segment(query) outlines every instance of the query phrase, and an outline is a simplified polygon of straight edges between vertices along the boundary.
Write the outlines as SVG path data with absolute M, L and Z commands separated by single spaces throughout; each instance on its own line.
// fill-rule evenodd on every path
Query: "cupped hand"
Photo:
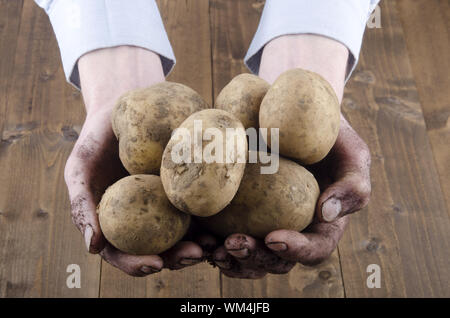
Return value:
M 327 259 L 335 249 L 348 223 L 349 214 L 362 209 L 366 206 L 369 200 L 371 190 L 370 175 L 370 153 L 366 144 L 351 127 L 345 118 L 341 115 L 341 126 L 338 138 L 330 153 L 320 162 L 312 166 L 307 167 L 315 176 L 319 183 L 321 191 L 316 207 L 316 214 L 313 223 L 301 232 L 289 230 L 277 230 L 270 233 L 266 236 L 264 241 L 256 239 L 244 234 L 233 234 L 226 239 L 223 245 L 216 249 L 212 257 L 213 261 L 226 276 L 244 278 L 261 278 L 267 273 L 287 273 L 297 262 L 306 265 L 316 265 Z
M 223 245 L 216 249 L 212 257 L 214 264 L 220 268 L 221 272 L 230 277 L 255 279 L 264 277 L 267 273 L 278 274 L 284 274 L 289 272 L 293 268 L 296 263 L 311 266 L 319 264 L 328 258 L 336 247 L 348 221 L 348 216 L 344 216 L 331 223 L 313 223 L 301 233 L 290 230 L 279 230 L 269 233 L 263 241 L 244 234 L 233 234 L 227 237 Z
M 256 239 L 244 234 L 232 234 L 225 240 L 223 245 L 217 248 L 212 255 L 212 262 L 219 267 L 222 273 L 229 277 L 238 278 L 256 279 L 264 277 L 267 273 L 282 274 L 289 272 L 294 266 L 296 262 L 283 259 L 274 253 L 265 245 L 264 241 Z
M 66 164 L 65 171 L 65 177 L 71 203 L 72 220 L 83 235 L 88 251 L 92 253 L 98 253 L 110 264 L 133 276 L 143 276 L 157 272 L 164 268 L 179 269 L 202 261 L 203 252 L 198 244 L 188 241 L 181 241 L 168 251 L 158 255 L 137 256 L 123 253 L 107 242 L 101 231 L 96 211 L 96 207 L 107 187 L 128 174 L 120 162 L 118 151 L 118 143 L 112 130 L 109 110 L 100 110 L 94 113 L 89 113 L 81 131 L 80 135 Z
M 135 276 L 143 276 L 159 271 L 163 268 L 178 269 L 203 261 L 203 251 L 199 245 L 190 241 L 181 241 L 169 250 L 159 255 L 150 255 L 140 256 L 123 253 L 107 242 L 101 231 L 96 211 L 96 207 L 107 187 L 128 174 L 121 163 L 118 151 L 118 142 L 113 132 L 111 122 L 111 112 L 116 101 L 121 95 L 130 90 L 150 86 L 165 80 L 160 56 L 152 51 L 137 46 L 120 46 L 105 48 L 89 52 L 81 57 L 78 62 L 80 84 L 87 115 L 79 137 L 67 161 L 65 169 L 65 177 L 71 203 L 73 221 L 84 237 L 87 249 L 92 253 L 99 253 L 104 260 L 128 274 Z

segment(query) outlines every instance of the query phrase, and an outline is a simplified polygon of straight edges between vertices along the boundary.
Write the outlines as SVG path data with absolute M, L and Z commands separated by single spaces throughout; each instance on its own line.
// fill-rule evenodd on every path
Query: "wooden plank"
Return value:
M 263 278 L 258 280 L 236 279 L 227 277 L 222 274 L 222 285 L 223 297 L 238 298 L 263 298 L 267 297 L 280 298 L 336 298 L 344 297 L 344 289 L 342 285 L 342 279 L 339 264 L 339 260 L 337 251 L 335 251 L 330 258 L 323 263 L 313 267 L 309 267 L 298 264 L 287 274 L 281 275 L 269 274 Z
M 0 296 L 6 297 L 94 297 L 98 295 L 100 264 L 99 257 L 87 255 L 82 238 L 71 222 L 69 202 L 63 176 L 64 165 L 77 136 L 76 129 L 83 119 L 83 109 L 79 94 L 73 94 L 72 88 L 65 83 L 56 42 L 46 14 L 32 1 L 25 1 L 23 7 L 17 45 L 14 60 L 8 62 L 14 64 L 14 72 L 8 91 L 0 155 L 0 169 L 7 172 L 0 175 L 0 260 Z M 67 274 L 66 269 L 69 264 L 78 264 L 81 270 L 81 289 L 69 289 L 66 284 Z
M 238 74 L 251 72 L 246 67 L 243 60 L 254 34 L 256 31 L 264 5 L 264 1 L 257 0 L 235 1 L 212 0 L 210 4 L 211 8 L 210 13 L 211 25 L 212 47 L 213 79 L 214 99 L 218 95 L 224 86 L 228 84 L 230 80 Z
M 10 81 L 14 68 L 14 59 L 17 43 L 17 36 L 19 31 L 21 14 L 23 5 L 23 1 L 16 1 L 0 0 L 0 52 L 1 56 L 0 63 L 0 133 L 3 129 L 4 119 L 4 115 L 6 108 L 6 103 L 8 90 L 11 80 Z
M 399 15 L 402 23 L 405 40 L 418 93 L 424 116 L 428 134 L 447 205 L 447 210 L 450 211 L 450 149 L 449 145 L 450 137 L 450 78 L 449 74 L 450 66 L 448 55 L 450 48 L 449 35 L 450 13 L 450 3 L 446 0 L 417 1 L 405 0 L 397 1 Z
M 177 59 L 177 65 L 167 80 L 183 83 L 196 90 L 211 104 L 212 99 L 211 76 L 211 55 L 209 25 L 209 5 L 208 0 L 159 0 L 158 4 L 172 45 Z M 126 297 L 130 296 L 137 297 L 220 297 L 220 284 L 218 271 L 206 263 L 200 264 L 178 271 L 170 271 L 166 269 L 156 275 L 151 275 L 146 279 L 130 278 L 103 261 L 101 288 L 101 297 Z
M 397 2 L 382 2 L 383 30 L 368 30 L 359 67 L 347 89 L 343 105 L 346 115 L 370 146 L 373 156 L 373 197 L 368 209 L 355 215 L 339 247 L 346 293 L 349 297 L 397 296 L 404 297 L 449 296 L 449 209 L 444 200 L 448 196 L 448 170 L 445 165 L 448 161 L 448 83 L 446 53 L 448 49 L 448 2 L 440 0 L 438 10 L 434 2 L 417 1 L 417 8 L 405 0 Z M 83 118 L 81 99 L 64 81 L 58 56 L 59 52 L 46 16 L 31 0 L 25 1 L 23 11 L 21 1 L 0 0 L 0 169 L 7 172 L 0 175 L 0 297 L 78 296 L 94 297 L 98 294 L 100 258 L 86 254 L 81 236 L 70 221 L 68 200 L 62 176 L 63 167 Z M 178 60 L 177 68 L 169 79 L 182 82 L 198 90 L 207 100 L 211 101 L 211 69 L 203 59 L 210 59 L 209 22 L 204 23 L 207 1 L 166 1 L 159 2 Z M 211 1 L 211 20 L 214 56 L 214 96 L 235 75 L 246 71 L 241 61 L 256 26 L 262 5 L 261 1 Z M 219 296 L 218 272 L 205 264 L 177 272 L 163 272 L 146 280 L 129 278 L 104 263 L 102 274 L 102 296 L 196 297 Z M 230 297 L 246 296 L 254 297 L 343 296 L 336 252 L 331 259 L 319 268 L 305 269 L 297 266 L 289 275 L 273 276 L 257 281 L 223 279 L 223 295 Z M 82 272 L 82 288 L 69 290 L 65 284 L 67 264 L 80 264 Z M 378 263 L 381 267 L 382 289 L 366 288 L 366 266 Z
M 242 1 L 212 0 L 210 13 L 211 21 L 213 56 L 213 78 L 214 96 L 218 95 L 220 91 L 233 77 L 241 73 L 249 72 L 243 62 L 246 51 L 256 30 L 263 7 L 265 2 L 256 0 Z M 305 267 L 298 264 L 288 275 L 268 275 L 264 278 L 259 280 L 239 280 L 222 276 L 222 292 L 224 297 L 343 297 L 344 293 L 337 250 L 335 251 L 328 261 L 316 267 Z
M 383 29 L 367 29 L 359 66 L 346 90 L 342 108 L 354 127 L 368 143 L 372 153 L 372 198 L 368 209 L 359 213 L 352 218 L 346 234 L 339 245 L 339 250 L 346 296 L 353 297 L 448 297 L 450 293 L 450 270 L 448 266 L 450 241 L 450 221 L 433 158 L 421 107 L 395 1 L 381 1 Z M 365 271 L 370 263 L 381 267 L 381 288 L 369 289 L 365 283 L 369 274 Z
M 5 121 L 5 116 L 8 91 L 11 81 L 12 74 L 14 70 L 14 59 L 17 43 L 17 36 L 19 32 L 21 14 L 23 5 L 23 1 L 14 1 L 2 0 L 0 3 L 0 56 L 3 56 L 0 60 L 0 137 L 1 135 Z M 5 209 L 0 207 L 0 259 L 4 259 L 8 254 L 6 250 L 8 243 L 7 232 L 4 230 L 6 221 L 6 213 Z M 11 281 L 7 277 L 10 270 L 6 265 L 0 263 L 0 297 L 5 297 L 7 292 L 10 292 Z M 4 140 L 0 138 L 0 159 L 6 145 Z M 6 184 L 0 182 L 2 192 Z M 0 176 L 0 181 L 4 179 L 3 172 Z

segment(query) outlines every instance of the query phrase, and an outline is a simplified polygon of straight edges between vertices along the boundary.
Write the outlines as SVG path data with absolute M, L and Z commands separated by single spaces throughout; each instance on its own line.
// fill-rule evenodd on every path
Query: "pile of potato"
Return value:
M 220 93 L 213 109 L 193 90 L 181 84 L 165 82 L 147 88 L 130 91 L 119 99 L 112 114 L 112 126 L 119 143 L 120 160 L 131 175 L 118 181 L 106 190 L 98 207 L 100 225 L 107 240 L 113 245 L 124 252 L 137 255 L 158 254 L 172 247 L 185 235 L 190 225 L 191 217 L 195 217 L 207 230 L 221 237 L 234 233 L 245 233 L 262 239 L 272 230 L 285 229 L 301 231 L 311 223 L 320 191 L 314 176 L 299 164 L 312 164 L 324 158 L 333 146 L 339 131 L 340 109 L 337 97 L 329 84 L 317 74 L 299 68 L 284 73 L 271 85 L 255 75 L 242 74 L 234 78 Z M 245 129 L 252 128 L 267 128 L 268 132 L 265 142 L 271 146 L 271 128 L 279 128 L 279 150 L 280 154 L 278 171 L 273 174 L 261 174 L 262 163 L 249 163 L 245 160 L 254 153 L 248 150 L 248 143 Z M 229 141 L 235 142 L 234 148 L 219 154 L 212 145 L 224 145 Z M 224 139 L 204 134 L 209 127 L 224 135 Z M 209 151 L 213 157 L 223 159 L 220 163 L 198 155 Z M 184 156 L 183 162 L 174 160 L 173 154 L 181 149 Z M 231 128 L 236 133 L 230 137 L 226 132 Z M 195 124 L 202 123 L 201 130 L 196 132 Z M 244 152 L 243 162 L 237 157 Z M 182 131 L 192 137 L 186 139 Z

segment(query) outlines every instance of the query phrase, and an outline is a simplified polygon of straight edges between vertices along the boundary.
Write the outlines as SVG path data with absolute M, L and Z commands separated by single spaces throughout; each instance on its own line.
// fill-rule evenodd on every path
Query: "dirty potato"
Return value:
M 255 75 L 245 73 L 235 77 L 222 89 L 215 102 L 215 108 L 224 110 L 229 112 L 241 121 L 245 129 L 252 127 L 256 129 L 258 128 L 258 118 L 260 106 L 261 103 L 270 86 L 266 81 Z
M 340 107 L 337 96 L 329 83 L 318 74 L 300 69 L 292 69 L 280 75 L 268 91 L 261 104 L 259 116 L 260 128 L 268 128 L 267 144 L 271 146 L 271 128 L 279 128 L 279 153 L 285 156 L 297 159 L 303 164 L 312 164 L 318 162 L 326 156 L 334 144 L 338 136 L 340 120 Z
M 175 132 L 164 151 L 161 169 L 161 179 L 168 198 L 179 209 L 190 214 L 200 216 L 209 216 L 219 212 L 232 200 L 238 188 L 244 172 L 247 147 L 247 143 L 245 131 L 241 122 L 228 112 L 216 109 L 209 109 L 195 113 L 186 119 Z
M 209 107 L 199 94 L 185 85 L 171 82 L 162 82 L 147 88 L 132 90 L 120 97 L 112 113 L 112 128 L 119 141 L 119 156 L 124 166 L 130 174 L 159 174 L 162 154 L 173 130 L 179 126 L 188 116 L 195 112 Z
M 133 175 L 121 179 L 107 189 L 102 198 L 97 210 L 102 231 L 107 240 L 114 246 L 123 252 L 136 255 L 153 255 L 158 254 L 170 248 L 184 236 L 190 224 L 190 216 L 179 211 L 171 205 L 166 196 L 159 176 L 151 175 Z
M 234 233 L 241 233 L 250 235 L 254 237 L 263 239 L 269 233 L 275 230 L 282 229 L 301 231 L 311 223 L 313 219 L 316 203 L 320 193 L 318 183 L 310 172 L 298 164 L 290 160 L 280 157 L 278 173 L 272 174 L 261 174 L 261 163 L 247 164 L 242 182 L 236 195 L 229 205 L 219 213 L 210 217 L 198 219 L 207 229 L 220 236 L 225 237 Z

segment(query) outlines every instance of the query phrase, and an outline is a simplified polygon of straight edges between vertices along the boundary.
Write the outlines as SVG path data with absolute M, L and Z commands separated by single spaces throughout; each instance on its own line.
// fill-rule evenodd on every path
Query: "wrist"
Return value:
M 345 81 L 349 52 L 346 46 L 339 42 L 323 36 L 307 34 L 300 34 L 296 35 L 285 35 L 274 39 L 267 44 L 262 53 L 259 76 L 272 84 L 280 74 L 292 68 L 301 68 L 317 73 L 326 79 L 333 88 L 340 102 L 342 99 Z
M 156 53 L 139 47 L 125 46 L 106 48 L 90 52 L 84 55 L 79 59 L 78 64 L 81 88 L 88 116 L 98 112 L 107 113 L 111 111 L 119 97 L 127 91 L 138 88 L 147 87 L 165 80 L 160 58 Z

